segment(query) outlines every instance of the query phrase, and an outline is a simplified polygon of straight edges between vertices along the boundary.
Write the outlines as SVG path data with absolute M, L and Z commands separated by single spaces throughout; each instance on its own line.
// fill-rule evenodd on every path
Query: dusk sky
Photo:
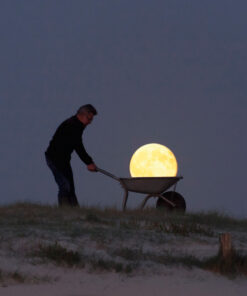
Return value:
M 246 129 L 247 123 L 247 32 L 247 1 L 213 0 L 204 1 L 192 0 L 96 0 L 80 1 L 26 0 L 18 1 L 0 0 L 0 33 L 1 39 L 0 54 L 0 153 L 1 157 L 0 174 L 0 200 L 2 204 L 26 201 L 44 204 L 57 204 L 57 187 L 45 162 L 44 153 L 55 130 L 62 121 L 74 115 L 79 106 L 90 103 L 96 107 L 98 114 L 92 124 L 84 130 L 83 140 L 85 147 L 98 166 L 120 177 L 129 177 L 129 162 L 136 149 L 147 143 L 160 143 L 171 149 L 178 160 L 178 174 L 185 178 L 178 183 L 177 190 L 186 200 L 188 211 L 205 211 L 214 210 L 240 217 L 247 217 L 246 153 L 247 149 Z M 77 195 L 80 205 L 121 207 L 123 191 L 118 182 L 99 173 L 89 173 L 75 152 L 72 161 Z M 129 206 L 136 207 L 145 195 L 130 193 Z M 150 201 L 148 205 L 153 206 L 155 201 Z

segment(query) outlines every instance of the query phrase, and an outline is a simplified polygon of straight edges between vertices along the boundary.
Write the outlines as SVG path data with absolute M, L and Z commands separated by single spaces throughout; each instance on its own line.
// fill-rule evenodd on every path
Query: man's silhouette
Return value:
M 60 124 L 55 133 L 45 153 L 47 165 L 51 170 L 59 189 L 58 194 L 58 200 L 59 206 L 67 205 L 72 206 L 79 206 L 75 191 L 72 169 L 70 163 L 72 151 L 73 153 L 74 149 L 82 161 L 86 164 L 89 171 L 95 172 L 97 169 L 92 159 L 88 154 L 85 149 L 82 142 L 82 134 L 87 125 L 91 123 L 94 117 L 98 113 L 92 105 L 88 104 L 79 108 L 76 114 Z

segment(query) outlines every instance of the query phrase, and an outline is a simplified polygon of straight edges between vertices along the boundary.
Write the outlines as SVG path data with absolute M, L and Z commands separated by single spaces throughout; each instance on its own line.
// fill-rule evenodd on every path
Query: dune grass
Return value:
M 39 276 L 28 275 L 25 273 L 18 271 L 18 270 L 10 272 L 11 271 L 6 271 L 0 270 L 0 286 L 5 287 L 11 284 L 21 284 L 26 283 L 37 284 L 43 282 L 50 282 L 50 279 L 46 276 L 41 277 Z
M 239 274 L 247 275 L 247 255 L 241 255 L 234 250 L 231 256 L 225 258 L 219 253 L 215 256 L 204 259 L 199 259 L 192 255 L 185 254 L 179 255 L 174 255 L 170 252 L 165 252 L 159 255 L 148 252 L 144 252 L 140 249 L 121 248 L 113 251 L 111 253 L 113 259 L 107 259 L 99 258 L 96 256 L 83 256 L 77 252 L 68 250 L 60 245 L 56 242 L 55 244 L 46 246 L 40 246 L 39 251 L 34 255 L 41 257 L 46 260 L 50 260 L 56 264 L 59 265 L 71 267 L 84 268 L 86 263 L 90 267 L 90 271 L 114 271 L 118 273 L 125 273 L 130 274 L 139 268 L 143 262 L 147 261 L 161 265 L 170 266 L 182 266 L 186 268 L 198 268 L 210 271 L 224 275 L 230 278 L 236 278 Z M 19 282 L 24 282 L 25 278 L 20 274 L 16 272 L 8 275 Z M 119 257 L 125 259 L 125 263 L 115 260 Z
M 39 244 L 38 249 L 34 254 L 34 255 L 39 257 L 45 259 L 51 260 L 58 265 L 66 265 L 70 267 L 72 267 L 78 265 L 82 267 L 84 267 L 84 265 L 82 259 L 80 255 L 77 251 L 67 250 L 67 249 L 56 242 L 54 244 L 46 245 Z
M 171 214 L 158 210 L 149 208 L 142 210 L 131 209 L 126 212 L 113 208 L 82 207 L 77 209 L 65 208 L 59 208 L 55 206 L 49 206 L 26 203 L 16 203 L 16 204 L 0 207 L 0 224 L 3 225 L 7 222 L 7 218 L 11 217 L 11 220 L 7 223 L 26 225 L 43 223 L 45 218 L 48 223 L 63 223 L 77 221 L 81 219 L 91 222 L 110 224 L 120 221 L 125 222 L 131 228 L 143 222 L 147 224 L 150 223 L 161 222 L 181 223 L 185 225 L 189 223 L 203 226 L 226 229 L 237 228 L 241 231 L 246 231 L 247 227 L 247 219 L 237 219 L 218 212 L 204 212 L 181 214 Z
M 0 283 L 1 283 L 7 280 L 11 280 L 18 283 L 23 283 L 27 281 L 27 277 L 24 275 L 17 271 L 13 272 L 4 272 L 0 270 Z
M 241 254 L 234 249 L 233 249 L 232 253 L 226 258 L 224 258 L 220 252 L 215 256 L 206 259 L 201 262 L 201 268 L 218 273 L 224 275 L 225 275 L 230 278 L 236 278 L 239 274 L 247 276 L 247 255 L 245 254 Z

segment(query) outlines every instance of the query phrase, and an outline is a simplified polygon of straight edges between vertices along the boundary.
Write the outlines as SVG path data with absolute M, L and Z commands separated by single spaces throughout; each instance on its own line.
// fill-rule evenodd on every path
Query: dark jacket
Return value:
M 81 122 L 79 120 L 75 115 L 61 123 L 61 124 L 57 129 L 45 153 L 48 158 L 58 165 L 62 165 L 70 162 L 72 152 L 75 150 L 82 161 L 87 165 L 93 163 L 92 159 L 87 153 L 83 145 L 82 140 L 82 134 L 86 126 Z

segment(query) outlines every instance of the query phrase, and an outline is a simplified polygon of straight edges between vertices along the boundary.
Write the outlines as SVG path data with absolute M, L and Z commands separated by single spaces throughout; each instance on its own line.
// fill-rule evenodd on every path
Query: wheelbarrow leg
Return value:
M 128 191 L 125 187 L 124 190 L 125 191 L 122 205 L 122 210 L 125 211 L 126 210 L 126 206 L 128 198 Z
M 146 196 L 146 197 L 143 201 L 140 207 L 140 209 L 143 209 L 147 202 L 149 198 L 150 198 L 154 195 L 150 194 Z

